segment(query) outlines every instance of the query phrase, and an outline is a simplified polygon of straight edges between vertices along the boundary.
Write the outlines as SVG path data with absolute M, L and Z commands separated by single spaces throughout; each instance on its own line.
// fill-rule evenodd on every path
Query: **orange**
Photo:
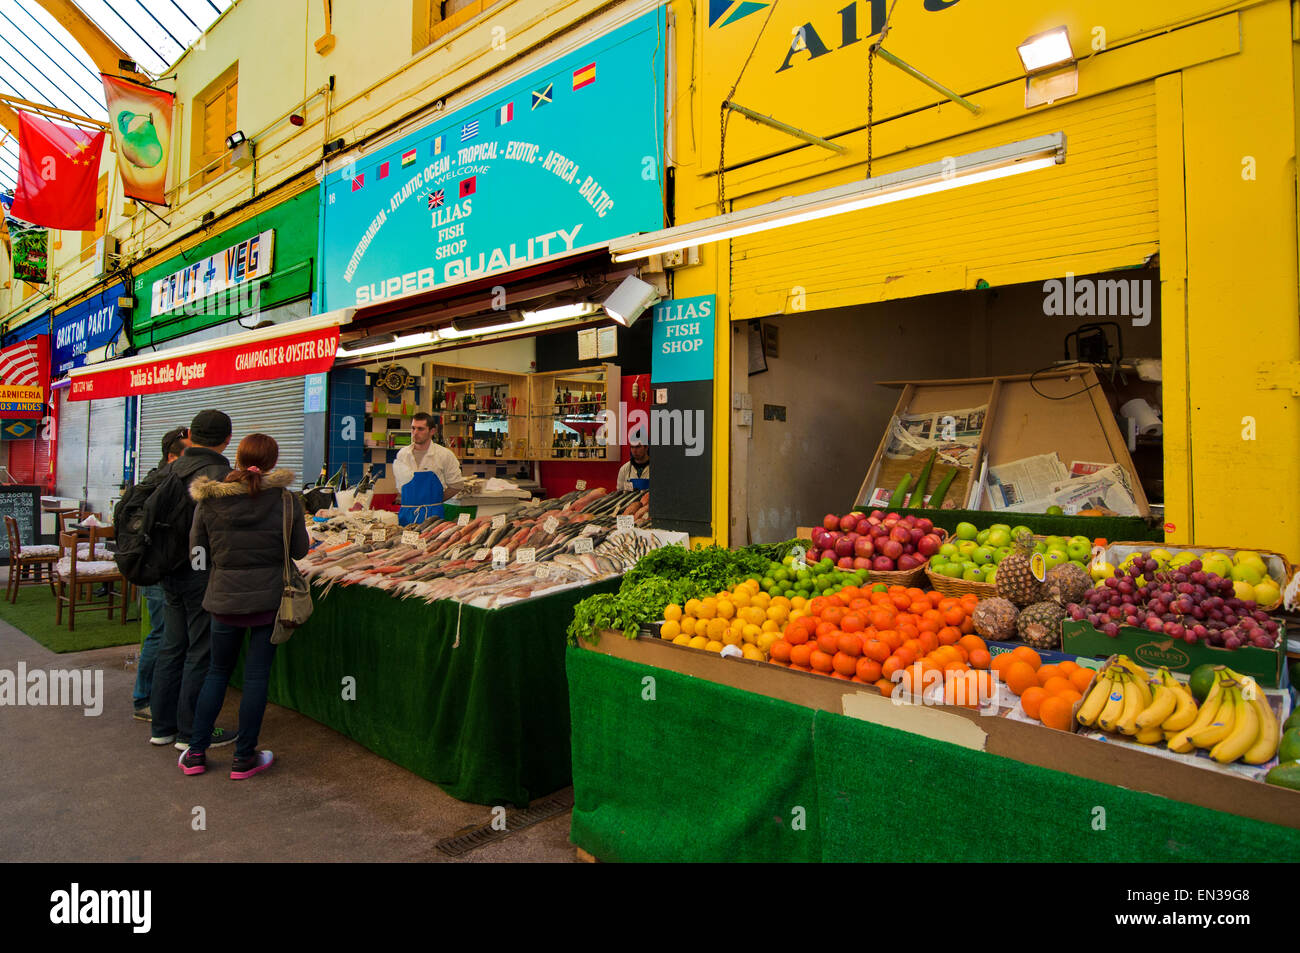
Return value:
M 1057 694 L 1055 697 L 1063 699 L 1072 707 L 1083 698 L 1081 693 L 1073 689 L 1067 689 Z
M 820 617 L 822 613 L 828 604 L 825 597 L 817 596 L 810 600 L 807 607 L 811 615 L 815 617 Z
M 882 678 L 874 684 L 881 692 L 886 697 L 892 696 L 893 692 L 897 689 L 897 685 L 890 680 Z
M 1048 678 L 1055 676 L 1062 675 L 1058 667 L 1054 664 L 1041 665 L 1037 672 L 1040 685 L 1045 684 Z
M 894 623 L 897 614 L 893 609 L 873 608 L 869 615 L 869 621 L 870 625 L 878 629 L 882 630 L 890 628 Z
M 825 634 L 837 631 L 837 627 L 835 624 L 828 621 L 821 621 L 817 625 L 813 635 L 820 637 Z
M 784 661 L 781 661 L 775 658 L 768 658 L 768 663 L 784 667 L 788 667 L 789 663 Z
M 917 634 L 917 640 L 920 644 L 924 653 L 928 653 L 934 651 L 939 645 L 938 634 L 927 632 Z
M 990 667 L 992 671 L 1002 675 L 1007 667 L 1017 660 L 1012 656 L 1010 652 L 1000 652 L 992 656 Z
M 770 660 L 784 663 L 788 663 L 791 659 L 791 651 L 793 647 L 790 643 L 783 638 L 775 640 L 769 647 L 769 652 Z
M 989 653 L 983 649 L 976 649 L 970 653 L 968 661 L 973 668 L 982 670 L 986 670 L 990 667 L 991 661 Z
M 1037 686 L 1037 680 L 1035 671 L 1030 665 L 1022 661 L 1014 661 L 1003 674 L 1003 678 L 1011 692 L 1016 695 L 1020 695 L 1028 688 Z
M 937 630 L 937 635 L 941 645 L 956 645 L 960 639 L 962 634 L 958 628 L 953 626 L 944 626 Z
M 1057 664 L 1058 669 L 1060 669 L 1060 674 L 1065 677 L 1069 677 L 1072 673 L 1080 668 L 1077 662 L 1071 660 L 1067 660 Z
M 829 673 L 830 677 L 841 680 L 853 680 L 852 677 L 846 675 L 839 671 L 833 671 Z
M 969 653 L 978 650 L 987 650 L 987 646 L 983 639 L 976 635 L 964 635 L 959 638 L 957 644 L 965 649 Z
M 859 597 L 851 600 L 849 607 L 853 612 L 858 613 L 866 617 L 873 607 L 873 605 L 870 600 L 866 598 Z
M 946 624 L 954 626 L 959 626 L 967 614 L 965 608 L 959 604 L 941 610 Z
M 914 655 L 921 656 L 928 653 L 924 649 L 922 641 L 918 638 L 904 640 L 899 648 L 905 648 L 912 652 Z
M 969 671 L 968 667 L 964 662 L 958 661 L 950 661 L 942 666 L 944 672 L 961 672 L 963 673 Z
M 857 670 L 857 659 L 841 650 L 835 654 L 832 659 L 832 666 L 835 672 L 847 677 L 855 675 Z
M 960 632 L 963 634 L 973 634 L 975 629 L 972 617 L 969 615 L 963 619 L 958 627 Z
M 899 658 L 904 665 L 909 665 L 916 661 L 919 655 L 905 644 L 894 651 L 894 656 Z
M 816 640 L 817 648 L 821 651 L 829 655 L 833 655 L 838 649 L 840 632 L 837 628 L 833 628 L 828 631 L 823 632 L 819 632 Z
M 969 652 L 964 648 L 957 644 L 950 646 L 957 654 L 960 660 L 964 662 L 969 660 Z
M 1058 697 L 1050 697 L 1042 701 L 1039 711 L 1039 717 L 1043 724 L 1050 728 L 1066 731 L 1070 731 L 1070 717 L 1071 705 L 1065 699 Z
M 1045 681 L 1040 684 L 1049 695 L 1057 695 L 1074 690 L 1071 682 L 1067 679 L 1057 675 L 1050 677 Z
M 813 647 L 808 643 L 793 645 L 789 653 L 791 663 L 796 666 L 808 667 Z
M 822 672 L 830 672 L 833 667 L 833 656 L 819 648 L 812 651 L 809 662 L 813 669 Z
M 823 611 L 821 616 L 824 622 L 830 623 L 837 627 L 846 615 L 848 614 L 848 610 L 840 606 L 832 606 Z M 837 598 L 837 596 L 833 596 L 832 598 Z
M 1069 674 L 1069 680 L 1072 684 L 1073 688 L 1081 693 L 1085 693 L 1095 677 L 1095 673 L 1090 669 L 1079 667 Z
M 895 608 L 899 610 L 905 610 L 911 606 L 911 598 L 904 592 L 898 593 L 891 593 L 891 600 Z
M 805 672 L 810 672 L 814 671 L 808 666 L 806 665 L 799 665 L 792 662 L 789 667 L 793 669 Z
M 850 656 L 856 659 L 862 654 L 863 640 L 858 634 L 844 632 L 840 634 L 838 641 L 838 651 Z
M 880 680 L 882 676 L 881 666 L 879 662 L 865 657 L 862 657 L 857 660 L 856 671 L 857 676 L 865 682 L 874 683 Z
M 883 663 L 891 656 L 892 650 L 887 642 L 877 639 L 869 639 L 863 646 L 863 655 L 868 658 Z
M 900 657 L 891 655 L 884 662 L 882 666 L 882 678 L 890 678 L 895 672 L 905 669 L 905 665 Z
M 1042 702 L 1049 697 L 1047 692 L 1042 687 L 1032 686 L 1025 690 L 1020 697 L 1021 705 L 1026 715 L 1031 718 L 1038 719 Z
M 863 631 L 865 626 L 862 616 L 855 613 L 850 612 L 843 617 L 840 624 L 843 631 L 847 633 L 855 633 Z
M 903 644 L 905 637 L 903 633 L 897 630 L 888 629 L 879 632 L 877 637 L 890 646 L 891 651 L 897 648 Z
M 1028 664 L 1036 673 L 1041 665 L 1041 656 L 1034 650 L 1027 646 L 1021 645 L 1012 650 L 1011 655 L 1017 660 Z
M 944 704 L 975 709 L 979 707 L 979 695 L 978 684 L 970 672 L 964 673 L 952 673 L 945 679 L 944 688 Z

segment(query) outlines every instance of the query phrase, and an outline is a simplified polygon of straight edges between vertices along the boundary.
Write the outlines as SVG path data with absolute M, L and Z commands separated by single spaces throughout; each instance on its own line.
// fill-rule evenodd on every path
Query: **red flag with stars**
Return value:
M 47 121 L 19 111 L 19 168 L 11 215 L 36 225 L 65 230 L 92 231 L 96 228 L 96 199 L 104 132 L 92 133 L 79 128 Z

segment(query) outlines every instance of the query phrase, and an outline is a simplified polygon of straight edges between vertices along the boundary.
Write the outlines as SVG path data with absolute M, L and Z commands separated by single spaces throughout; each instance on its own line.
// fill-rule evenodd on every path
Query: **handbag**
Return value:
M 290 557 L 290 542 L 292 530 L 293 511 L 291 494 L 286 489 L 283 493 L 284 535 L 284 586 L 280 605 L 271 639 L 272 644 L 279 644 L 288 641 L 295 629 L 307 621 L 314 609 L 309 585 Z

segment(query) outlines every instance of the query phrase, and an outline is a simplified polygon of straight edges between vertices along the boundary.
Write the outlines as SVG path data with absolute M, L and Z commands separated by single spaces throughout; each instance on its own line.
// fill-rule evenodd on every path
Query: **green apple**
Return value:
M 991 524 L 990 529 L 995 530 L 1004 530 L 1009 533 L 1011 532 L 1011 528 L 1008 524 L 998 523 L 996 524 Z
M 1087 570 L 1087 564 L 1082 560 L 1069 560 L 1070 563 L 1077 566 L 1082 569 Z
M 976 542 L 981 546 L 985 545 L 991 532 L 991 529 L 985 529 L 978 532 L 976 536 Z
M 1068 561 L 1068 554 L 1063 551 L 1054 549 L 1049 549 L 1045 555 L 1047 566 L 1049 570 Z
M 1081 543 L 1073 539 L 1067 543 L 1066 550 L 1071 559 L 1080 561 L 1085 560 L 1090 556 L 1092 549 L 1090 543 L 1085 540 Z
M 1263 559 L 1257 552 L 1251 551 L 1240 551 L 1232 557 L 1232 562 L 1239 565 L 1244 562 L 1251 561 L 1263 564 Z
M 1057 516 L 1064 515 L 1064 512 L 1059 505 L 1051 505 L 1045 511 L 1047 515 L 1052 515 Z
M 966 522 L 960 522 L 955 529 L 955 536 L 961 540 L 975 540 L 979 530 L 972 523 Z
M 1181 568 L 1197 558 L 1196 554 L 1189 551 L 1182 551 L 1174 556 L 1169 565 L 1170 568 L 1175 569 Z
M 1047 543 L 1042 540 L 1038 540 L 1033 547 L 1033 552 L 1042 553 L 1046 553 L 1048 548 Z
M 990 530 L 984 544 L 996 549 L 1010 546 L 1012 539 L 1010 530 L 999 527 L 990 528 Z
M 957 544 L 949 543 L 943 543 L 939 548 L 938 555 L 951 559 L 957 556 L 959 552 Z
M 1066 539 L 1058 535 L 1048 535 L 1044 540 L 1048 549 L 1060 549 L 1064 551 L 1067 545 Z
M 980 582 L 984 581 L 984 571 L 978 565 L 964 571 L 961 577 L 967 581 L 973 581 Z
M 993 560 L 994 564 L 1000 564 L 1003 559 L 1011 553 L 1011 548 L 1006 545 L 995 550 Z
M 978 565 L 983 566 L 992 563 L 994 555 L 994 551 L 992 547 L 986 546 L 980 546 L 973 554 L 973 561 Z
M 973 540 L 963 540 L 957 544 L 959 555 L 966 556 L 978 548 L 978 544 Z
M 1013 540 L 1021 534 L 1024 533 L 1032 536 L 1033 534 L 1029 527 L 1022 525 L 1017 525 L 1010 530 L 1011 536 Z
M 1229 558 L 1222 554 L 1208 554 L 1202 560 L 1202 565 L 1203 571 L 1227 578 L 1232 570 L 1233 566 Z
M 983 581 L 990 584 L 995 582 L 997 569 L 996 566 L 991 565 L 984 568 L 984 577 Z

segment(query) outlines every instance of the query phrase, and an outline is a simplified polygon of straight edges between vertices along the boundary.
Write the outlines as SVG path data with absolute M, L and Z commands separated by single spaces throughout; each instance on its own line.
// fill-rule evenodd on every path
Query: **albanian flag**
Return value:
M 101 74 L 109 113 L 109 125 L 118 159 L 117 163 L 126 196 L 155 204 L 166 205 L 165 184 L 171 140 L 174 94 L 106 74 Z
M 66 230 L 93 231 L 96 225 L 96 196 L 104 132 L 92 133 L 76 127 L 50 122 L 19 111 L 19 171 L 11 211 L 13 216 L 39 226 Z

